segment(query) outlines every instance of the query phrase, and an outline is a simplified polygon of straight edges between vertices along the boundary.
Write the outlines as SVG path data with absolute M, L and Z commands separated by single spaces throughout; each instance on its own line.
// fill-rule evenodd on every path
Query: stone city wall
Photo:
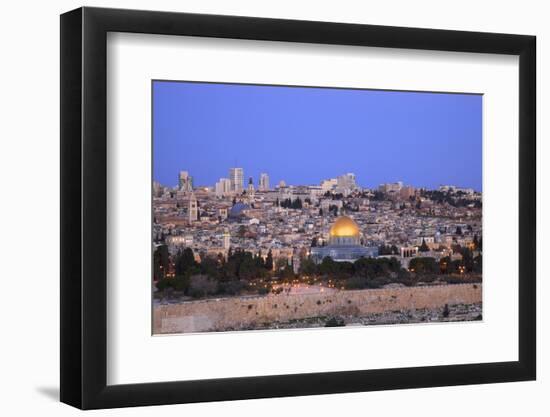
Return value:
M 295 319 L 324 316 L 360 316 L 391 311 L 439 308 L 446 305 L 481 303 L 482 299 L 482 284 L 457 284 L 449 285 L 337 291 L 332 293 L 298 294 L 284 294 L 253 297 L 243 297 L 212 299 L 170 304 L 154 305 L 153 334 L 217 331 L 247 327 L 259 323 L 267 323 L 275 321 L 284 322 Z

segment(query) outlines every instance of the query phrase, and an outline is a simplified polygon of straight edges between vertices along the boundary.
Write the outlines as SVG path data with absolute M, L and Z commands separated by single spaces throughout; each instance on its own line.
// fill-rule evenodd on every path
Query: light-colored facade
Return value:
M 198 205 L 197 200 L 194 194 L 191 194 L 190 199 L 189 197 L 188 214 L 188 218 L 189 222 L 194 222 L 198 220 Z
M 387 193 L 396 193 L 400 191 L 403 187 L 403 182 L 399 181 L 394 183 L 390 183 L 380 184 L 379 189 L 380 192 Z
M 260 174 L 259 183 L 259 190 L 262 191 L 269 191 L 270 188 L 269 177 L 267 173 L 262 173 Z
M 215 185 L 215 195 L 218 197 L 222 197 L 231 194 L 232 190 L 231 189 L 231 182 L 229 178 L 220 178 L 220 179 Z
M 328 191 L 333 191 L 336 187 L 338 183 L 338 180 L 335 178 L 331 178 L 333 179 L 327 179 L 322 181 L 320 185 L 321 187 L 322 192 L 325 193 Z
M 415 188 L 411 186 L 403 186 L 399 192 L 399 194 L 400 198 L 405 199 L 409 199 L 414 196 L 415 196 L 416 192 Z
M 351 173 L 348 173 L 337 177 L 336 191 L 345 195 L 347 195 L 353 191 L 357 188 L 355 174 Z
M 218 214 L 219 218 L 223 221 L 223 220 L 227 219 L 228 215 L 228 208 L 226 207 L 220 207 L 218 210 Z
M 179 190 L 182 191 L 187 192 L 191 192 L 193 189 L 193 177 L 189 175 L 189 171 L 180 171 L 179 174 L 178 180 Z
M 418 247 L 414 246 L 410 246 L 406 247 L 401 247 L 400 250 L 400 254 L 401 258 L 405 258 L 416 257 L 418 254 Z
M 231 190 L 236 193 L 238 194 L 242 193 L 243 189 L 244 173 L 243 168 L 230 168 L 229 173 L 229 178 L 231 182 Z

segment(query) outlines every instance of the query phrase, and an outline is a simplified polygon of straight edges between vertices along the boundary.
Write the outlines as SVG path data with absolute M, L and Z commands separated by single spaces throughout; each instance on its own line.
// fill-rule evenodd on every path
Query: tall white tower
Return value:
M 269 177 L 267 173 L 262 173 L 260 174 L 259 183 L 259 190 L 262 191 L 269 191 Z
M 225 250 L 229 250 L 230 246 L 230 234 L 228 229 L 227 228 L 224 230 L 223 239 L 223 247 Z
M 188 213 L 189 217 L 189 222 L 193 222 L 198 220 L 198 205 L 197 200 L 194 194 L 195 193 L 192 193 L 189 199 Z

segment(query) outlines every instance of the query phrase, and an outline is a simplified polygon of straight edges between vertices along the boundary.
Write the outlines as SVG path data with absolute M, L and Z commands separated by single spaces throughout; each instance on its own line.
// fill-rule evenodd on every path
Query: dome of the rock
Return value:
M 330 237 L 353 237 L 355 238 L 359 237 L 360 233 L 358 225 L 349 217 L 345 216 L 341 216 L 335 222 L 330 229 L 329 233 Z
M 311 256 L 316 263 L 320 263 L 325 257 L 329 257 L 333 260 L 339 262 L 353 262 L 362 257 L 376 257 L 378 253 L 377 247 L 369 247 L 361 245 L 361 233 L 359 227 L 355 221 L 349 217 L 345 216 L 340 216 L 334 223 L 329 231 L 328 244 L 320 246 L 315 246 L 311 248 Z

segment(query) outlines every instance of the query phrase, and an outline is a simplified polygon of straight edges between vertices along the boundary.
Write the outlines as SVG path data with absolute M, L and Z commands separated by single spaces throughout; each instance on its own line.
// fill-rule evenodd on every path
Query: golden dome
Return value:
M 340 216 L 332 226 L 329 233 L 330 237 L 359 237 L 360 233 L 359 228 L 355 222 L 350 218 L 346 216 Z

